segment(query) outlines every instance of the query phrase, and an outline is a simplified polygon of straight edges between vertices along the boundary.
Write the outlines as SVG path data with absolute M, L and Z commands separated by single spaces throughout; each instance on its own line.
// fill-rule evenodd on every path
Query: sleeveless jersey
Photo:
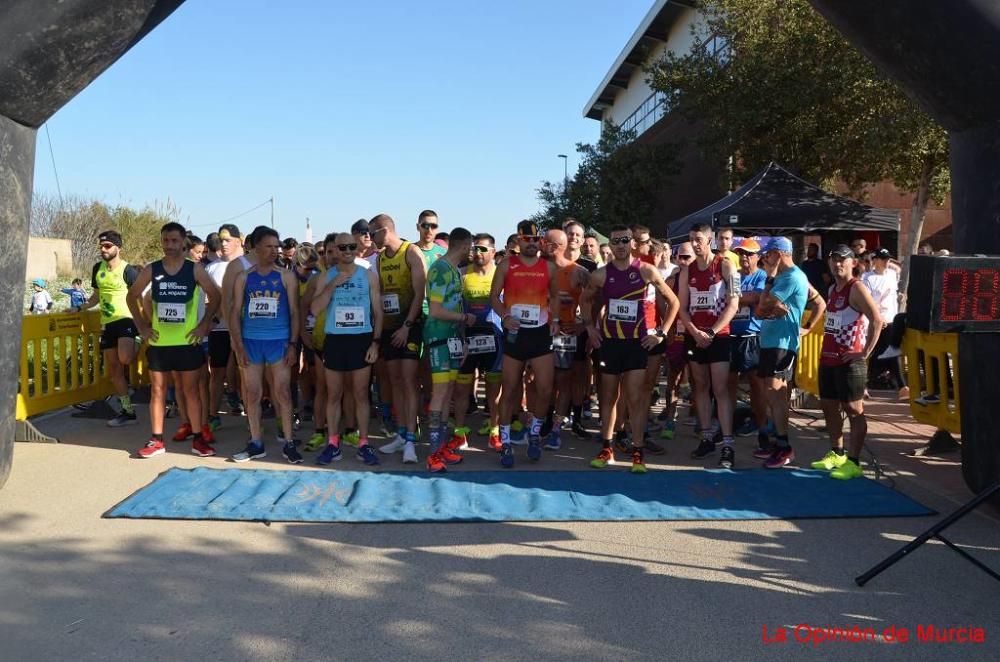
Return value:
M 646 296 L 646 285 L 640 273 L 640 260 L 634 258 L 625 270 L 619 270 L 611 261 L 605 266 L 606 274 L 602 292 L 605 303 L 605 311 L 602 326 L 603 337 L 613 339 L 641 339 L 646 335 L 647 323 L 643 302 Z
M 151 298 L 153 307 L 152 314 L 152 324 L 158 335 L 157 341 L 150 341 L 151 346 L 180 346 L 190 344 L 186 336 L 198 326 L 198 289 L 194 276 L 195 264 L 189 260 L 184 261 L 179 271 L 173 275 L 167 274 L 161 259 L 151 264 L 152 274 Z
M 476 318 L 476 323 L 472 330 L 483 332 L 491 332 L 499 327 L 499 319 L 492 309 L 490 298 L 493 277 L 495 272 L 495 265 L 491 263 L 487 268 L 487 272 L 481 275 L 469 270 L 463 276 L 463 291 L 464 311 L 469 314 L 473 314 Z
M 845 364 L 845 355 L 863 352 L 867 338 L 868 318 L 850 305 L 850 294 L 857 280 L 852 278 L 842 289 L 837 290 L 835 284 L 830 286 L 825 318 L 820 363 L 827 366 L 837 366 Z
M 291 336 L 290 329 L 290 311 L 288 297 L 282 278 L 283 271 L 274 268 L 266 275 L 260 275 L 255 268 L 246 272 L 246 282 L 243 302 L 242 321 L 242 336 L 249 339 L 266 340 L 289 340 Z
M 106 261 L 101 260 L 98 264 L 93 279 L 95 286 L 98 290 L 100 315 L 102 326 L 118 320 L 132 317 L 127 305 L 127 295 L 130 285 L 126 278 L 126 270 L 130 265 L 122 260 L 116 268 L 110 269 Z
M 518 320 L 523 328 L 534 328 L 549 323 L 549 280 L 548 263 L 540 257 L 534 265 L 527 265 L 519 255 L 511 255 L 508 262 L 508 270 L 504 280 L 503 299 L 511 315 Z
M 406 261 L 406 257 L 410 243 L 404 240 L 395 255 L 390 257 L 387 250 L 381 253 L 378 260 L 378 271 L 381 288 L 381 303 L 384 315 L 384 332 L 393 332 L 401 327 L 407 315 L 414 296 L 410 267 Z
M 694 326 L 703 331 L 712 327 L 725 308 L 727 301 L 727 289 L 722 277 L 722 265 L 725 257 L 717 255 L 711 261 L 708 268 L 702 271 L 698 267 L 696 262 L 689 267 L 689 307 L 688 311 Z M 729 335 L 731 328 L 727 325 L 717 331 L 716 335 L 721 336 Z
M 329 304 L 325 313 L 324 330 L 327 335 L 357 335 L 367 333 L 372 333 L 370 287 L 367 269 L 355 265 L 355 269 L 349 280 L 335 288 Z M 323 277 L 323 285 L 328 284 L 340 274 L 339 269 L 335 266 L 329 269 Z
M 562 268 L 557 267 L 556 274 L 556 279 L 559 296 L 559 320 L 562 326 L 573 324 L 576 320 L 580 297 L 582 293 L 582 289 L 575 287 L 572 281 L 573 276 L 581 266 L 574 262 Z

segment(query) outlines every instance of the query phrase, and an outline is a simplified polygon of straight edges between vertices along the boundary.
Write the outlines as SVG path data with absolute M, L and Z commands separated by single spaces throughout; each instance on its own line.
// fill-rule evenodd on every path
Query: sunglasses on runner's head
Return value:
M 625 236 L 627 237 L 622 237 L 610 239 L 609 242 L 610 245 L 625 245 L 629 244 L 632 240 L 632 236 Z
M 490 251 L 492 247 L 486 246 L 476 245 L 472 247 L 475 252 L 482 253 L 486 253 Z
M 354 252 L 357 248 L 357 243 L 352 243 L 350 244 L 338 244 L 337 246 L 340 251 L 345 252 Z
M 426 222 L 420 224 L 420 228 L 424 230 L 437 230 L 439 226 L 436 224 L 426 223 Z

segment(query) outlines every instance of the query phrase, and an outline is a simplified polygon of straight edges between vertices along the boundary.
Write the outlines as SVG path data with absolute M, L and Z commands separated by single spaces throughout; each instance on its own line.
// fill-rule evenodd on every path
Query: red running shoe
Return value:
M 445 464 L 451 465 L 461 463 L 463 460 L 463 456 L 456 453 L 446 444 L 436 453 Z
M 176 442 L 181 442 L 193 437 L 193 429 L 189 423 L 184 423 L 183 422 L 171 439 Z
M 137 454 L 141 458 L 148 459 L 165 453 L 165 446 L 162 440 L 151 438 L 144 447 L 139 450 Z
M 210 426 L 207 424 L 202 426 L 202 438 L 206 444 L 212 444 L 216 442 L 216 439 L 212 430 Z
M 216 450 L 203 439 L 195 439 L 192 444 L 191 453 L 200 457 L 210 457 L 216 455 Z
M 489 437 L 488 444 L 489 448 L 494 451 L 499 453 L 502 448 L 502 442 L 499 434 L 491 434 Z
M 429 471 L 433 473 L 446 472 L 447 470 L 446 465 L 439 453 L 434 453 L 427 457 L 427 467 Z
M 776 469 L 781 468 L 791 463 L 795 458 L 794 450 L 790 447 L 784 448 L 779 447 L 774 450 L 769 458 L 763 464 L 764 468 L 771 469 Z
M 453 451 L 464 450 L 468 449 L 469 447 L 466 435 L 462 434 L 454 434 L 451 439 L 447 442 L 446 447 Z

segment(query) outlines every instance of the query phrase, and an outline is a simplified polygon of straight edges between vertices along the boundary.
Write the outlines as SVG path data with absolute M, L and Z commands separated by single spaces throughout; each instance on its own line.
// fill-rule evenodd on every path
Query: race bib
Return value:
M 275 297 L 251 297 L 249 302 L 248 313 L 248 318 L 253 319 L 276 319 L 278 314 L 278 299 Z
M 484 354 L 491 353 L 496 351 L 496 343 L 493 335 L 478 335 L 469 337 L 469 354 Z
M 447 343 L 450 357 L 453 359 L 462 359 L 464 356 L 464 344 L 460 338 L 448 338 Z
M 840 329 L 840 315 L 836 312 L 827 311 L 825 314 L 824 328 L 824 332 L 835 333 Z
M 737 320 L 749 320 L 751 316 L 750 308 L 747 306 L 742 306 L 738 311 L 734 317 L 734 321 Z
M 634 300 L 611 299 L 608 303 L 607 308 L 607 317 L 609 321 L 633 323 L 637 321 L 638 315 L 638 301 Z
M 400 303 L 398 294 L 393 293 L 391 294 L 386 294 L 381 297 L 383 312 L 386 314 L 400 314 Z
M 159 323 L 172 324 L 183 324 L 186 320 L 186 303 L 157 302 L 157 315 Z
M 306 331 L 311 331 L 315 330 L 316 320 L 315 316 L 311 313 L 307 313 L 305 321 L 305 327 Z
M 340 306 L 335 309 L 335 324 L 336 328 L 356 328 L 364 326 L 365 322 L 365 308 L 356 306 Z
M 713 311 L 715 307 L 715 299 L 713 295 L 710 291 L 705 291 L 690 289 L 690 304 L 689 309 L 691 312 L 702 311 Z
M 519 304 L 515 304 L 511 309 L 511 314 L 522 326 L 528 328 L 540 326 L 540 312 L 541 310 L 539 305 Z
M 553 345 L 556 350 L 568 351 L 576 351 L 578 339 L 577 336 L 569 335 L 559 334 L 553 337 Z

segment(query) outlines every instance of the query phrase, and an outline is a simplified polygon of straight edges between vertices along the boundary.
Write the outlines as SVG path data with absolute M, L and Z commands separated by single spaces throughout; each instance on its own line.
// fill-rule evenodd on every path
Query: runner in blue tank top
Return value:
M 231 337 L 234 352 L 242 369 L 247 418 L 251 429 L 251 440 L 245 449 L 232 457 L 237 463 L 265 457 L 261 428 L 261 405 L 264 371 L 268 370 L 272 394 L 281 416 L 281 427 L 278 438 L 284 457 L 292 464 L 300 463 L 302 458 L 291 439 L 292 423 L 292 406 L 290 388 L 291 367 L 297 360 L 297 347 L 290 330 L 298 328 L 298 302 L 296 277 L 292 271 L 275 268 L 280 246 L 278 233 L 270 228 L 261 226 L 254 230 L 256 266 L 239 275 L 234 286 L 234 301 L 241 309 L 233 311 Z
M 374 270 L 359 265 L 354 261 L 358 245 L 351 234 L 343 233 L 326 237 L 326 251 L 336 251 L 338 261 L 327 270 L 319 291 L 310 304 L 311 312 L 317 316 L 326 311 L 325 328 L 326 336 L 323 346 L 323 359 L 327 390 L 326 412 L 329 431 L 328 445 L 316 462 L 323 465 L 341 459 L 339 426 L 342 413 L 345 388 L 352 391 L 359 435 L 357 458 L 368 465 L 379 465 L 378 457 L 368 442 L 370 408 L 368 392 L 372 365 L 377 361 L 383 322 L 379 279 Z

